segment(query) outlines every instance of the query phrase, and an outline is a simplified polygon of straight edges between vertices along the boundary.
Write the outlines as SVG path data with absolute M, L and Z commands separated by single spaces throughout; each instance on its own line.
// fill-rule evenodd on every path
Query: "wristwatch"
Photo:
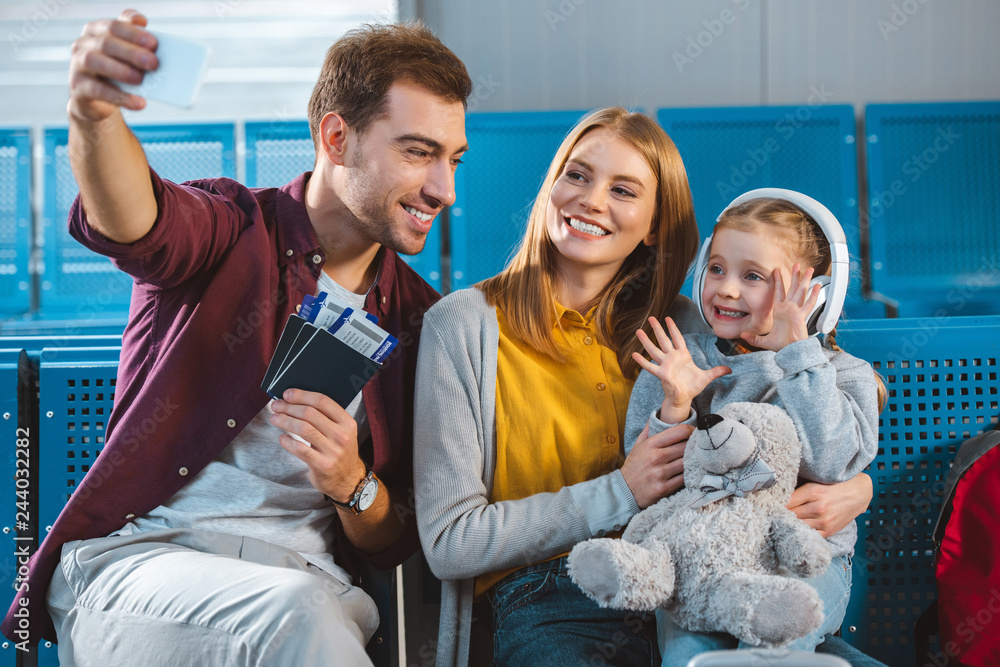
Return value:
M 379 483 L 373 472 L 366 464 L 366 475 L 361 479 L 356 488 L 352 498 L 348 503 L 344 503 L 327 496 L 335 504 L 342 507 L 351 509 L 356 515 L 368 509 L 373 503 L 377 495 Z

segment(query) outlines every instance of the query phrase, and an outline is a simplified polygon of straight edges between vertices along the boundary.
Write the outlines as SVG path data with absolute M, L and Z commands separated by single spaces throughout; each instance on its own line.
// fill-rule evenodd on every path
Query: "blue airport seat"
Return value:
M 281 187 L 305 171 L 311 171 L 314 165 L 315 151 L 307 120 L 276 120 L 266 121 L 249 121 L 244 124 L 246 149 L 245 157 L 246 163 L 245 184 L 249 187 Z
M 67 146 L 68 130 L 64 128 L 50 128 L 45 131 L 45 186 L 43 219 L 44 241 L 44 270 L 41 276 L 39 306 L 43 319 L 72 320 L 78 323 L 109 317 L 121 318 L 127 313 L 131 290 L 131 279 L 114 267 L 110 260 L 85 249 L 69 235 L 67 227 L 68 211 L 79 191 L 70 168 Z M 133 126 L 133 131 L 142 144 L 150 164 L 163 178 L 176 182 L 209 177 L 235 177 L 234 125 L 230 123 Z
M 246 160 L 246 175 L 245 182 L 248 187 L 280 187 L 307 171 L 313 171 L 315 152 L 307 120 L 273 120 L 266 121 L 245 122 Z M 441 219 L 439 215 L 427 236 L 425 250 L 414 256 L 400 255 L 402 259 L 433 287 L 440 291 L 442 284 L 441 264 L 442 248 Z
M 1000 317 L 944 317 L 937 319 L 855 320 L 838 328 L 838 342 L 847 352 L 869 361 L 885 381 L 889 395 L 888 404 L 880 416 L 878 455 L 868 471 L 874 483 L 874 498 L 868 511 L 858 519 L 859 537 L 854 560 L 852 597 L 842 631 L 845 640 L 892 667 L 913 665 L 913 626 L 922 611 L 935 599 L 932 532 L 943 498 L 946 477 L 958 446 L 968 438 L 994 427 L 1000 414 L 997 363 L 1000 356 Z
M 104 446 L 105 428 L 113 406 L 121 340 L 112 336 L 91 336 L 82 338 L 50 339 L 54 346 L 37 347 L 44 338 L 0 339 L 1 349 L 5 341 L 16 341 L 37 355 L 38 367 L 39 456 L 33 471 L 37 478 L 39 534 L 43 537 Z M 398 660 L 396 577 L 394 570 L 384 571 L 365 565 L 357 583 L 375 599 L 382 623 L 368 646 L 369 657 L 380 667 L 396 667 Z M 38 647 L 38 666 L 58 665 L 57 647 L 47 641 Z M 0 349 L 0 380 L 4 380 L 4 350 Z
M 679 149 L 687 171 L 702 240 L 710 234 L 719 214 L 738 194 L 761 187 L 777 187 L 800 191 L 820 201 L 836 215 L 844 229 L 851 257 L 851 275 L 845 310 L 846 318 L 871 318 L 885 316 L 883 304 L 866 301 L 862 296 L 863 285 L 856 143 L 856 125 L 853 108 L 848 105 L 803 106 L 697 108 L 659 109 L 657 119 Z M 691 296 L 690 277 L 683 289 L 683 294 Z
M 112 313 L 100 314 L 88 310 L 76 317 L 71 317 L 67 314 L 62 314 L 63 320 L 57 316 L 47 316 L 42 313 L 31 313 L 0 321 L 0 338 L 14 336 L 18 337 L 27 336 L 45 337 L 50 336 L 70 337 L 100 335 L 116 335 L 119 339 L 127 323 L 127 313 L 123 311 L 116 315 Z
M 22 414 L 21 403 L 28 399 L 23 390 L 19 402 L 19 363 L 23 363 L 21 347 L 9 346 L 0 338 L 0 422 L 4 446 L 0 450 L 0 492 L 5 500 L 0 505 L 0 597 L 0 607 L 6 612 L 14 596 L 14 587 L 19 565 L 17 551 L 18 547 L 30 545 L 28 539 L 29 527 L 34 520 L 29 505 L 33 501 L 31 485 L 36 472 L 27 440 L 36 436 Z M 0 643 L 0 667 L 16 667 L 18 652 L 10 640 L 2 639 Z
M 867 168 L 873 289 L 898 302 L 900 316 L 1000 314 L 1000 159 L 1000 101 L 921 104 L 883 104 L 866 106 Z
M 456 202 L 449 211 L 449 235 L 452 290 L 468 286 L 499 273 L 513 255 L 525 231 L 530 208 L 539 190 L 553 156 L 568 132 L 583 115 L 585 111 L 552 111 L 548 112 L 490 113 L 473 113 L 466 116 L 466 132 L 470 147 L 456 173 Z
M 30 132 L 29 128 L 0 128 L 0 318 L 26 312 L 30 309 L 30 284 L 29 266 L 31 246 L 31 165 Z
M 43 348 L 39 358 L 39 413 L 40 449 L 38 465 L 39 477 L 39 520 L 43 536 L 103 448 L 106 424 L 113 405 L 120 346 L 84 347 Z
M 105 428 L 113 403 L 120 346 L 120 337 L 89 336 L 82 339 L 53 337 L 48 339 L 41 337 L 23 339 L 25 346 L 37 360 L 38 368 L 39 452 L 35 470 L 37 475 L 34 487 L 38 495 L 38 517 L 39 539 L 43 539 L 73 491 L 103 448 Z M 38 667 L 59 666 L 57 646 L 44 640 L 36 649 Z M 38 345 L 52 343 L 39 349 Z M 96 346 L 82 346 L 88 343 Z

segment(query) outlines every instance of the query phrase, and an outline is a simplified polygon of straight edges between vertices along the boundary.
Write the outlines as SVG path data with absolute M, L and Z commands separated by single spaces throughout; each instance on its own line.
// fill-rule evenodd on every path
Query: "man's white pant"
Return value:
M 67 543 L 62 550 L 61 567 L 56 570 L 47 599 L 57 632 L 60 664 L 105 667 L 132 665 L 147 667 L 184 665 L 253 666 L 371 665 L 364 647 L 379 625 L 376 606 L 368 595 L 309 564 L 297 552 L 254 539 L 196 530 L 166 530 Z

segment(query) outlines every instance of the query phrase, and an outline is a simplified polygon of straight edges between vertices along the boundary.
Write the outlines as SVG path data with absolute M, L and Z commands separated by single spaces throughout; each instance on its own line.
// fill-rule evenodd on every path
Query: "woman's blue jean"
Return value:
M 845 616 L 850 595 L 852 577 L 850 556 L 835 557 L 827 570 L 815 577 L 803 580 L 816 589 L 823 603 L 824 619 L 820 627 L 811 633 L 791 643 L 787 648 L 791 650 L 813 651 L 824 640 L 824 636 L 835 632 L 839 629 Z M 658 642 L 662 658 L 661 667 L 685 666 L 692 657 L 707 651 L 750 647 L 727 633 L 703 633 L 691 632 L 677 626 L 664 611 L 656 611 Z
M 571 581 L 564 557 L 522 568 L 499 581 L 488 593 L 494 616 L 494 665 L 509 667 L 547 665 L 598 667 L 608 665 L 636 666 L 655 665 L 659 663 L 655 645 L 655 627 L 652 614 L 600 608 Z

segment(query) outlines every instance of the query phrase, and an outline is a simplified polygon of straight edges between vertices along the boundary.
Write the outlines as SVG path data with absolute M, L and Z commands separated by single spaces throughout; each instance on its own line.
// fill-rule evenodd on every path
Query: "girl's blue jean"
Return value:
M 572 666 L 581 665 L 598 667 L 608 665 L 636 666 L 655 665 L 659 663 L 655 642 L 655 626 L 652 614 L 600 608 L 571 581 L 567 570 L 566 557 L 522 568 L 502 579 L 487 594 L 493 609 L 494 621 L 494 665 L 508 667 L 549 665 Z
M 852 577 L 850 557 L 845 555 L 833 559 L 830 566 L 822 574 L 804 581 L 816 589 L 823 603 L 824 619 L 819 628 L 791 643 L 787 648 L 791 650 L 812 651 L 824 640 L 824 636 L 835 632 L 839 629 L 845 616 L 850 595 Z M 683 667 L 691 659 L 702 652 L 752 647 L 725 633 L 708 633 L 690 632 L 676 625 L 662 609 L 656 612 L 658 642 L 662 658 L 661 667 Z

